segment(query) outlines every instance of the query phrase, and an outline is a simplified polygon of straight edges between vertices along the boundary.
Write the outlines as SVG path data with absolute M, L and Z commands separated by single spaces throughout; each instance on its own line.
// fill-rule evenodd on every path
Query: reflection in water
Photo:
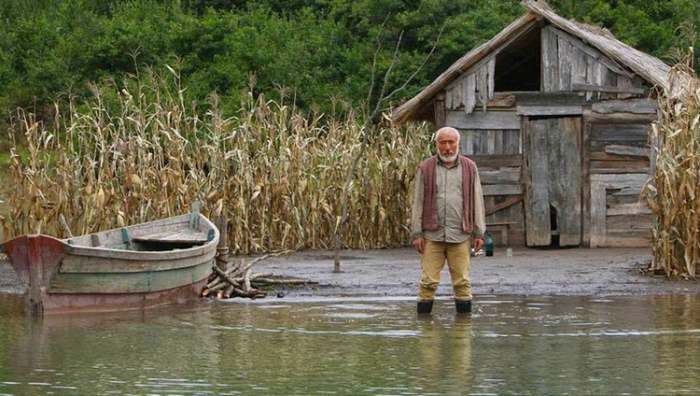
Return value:
M 599 299 L 584 297 L 510 297 L 481 296 L 471 317 L 456 317 L 450 301 L 438 301 L 431 318 L 416 318 L 414 301 L 265 302 L 261 304 L 227 304 L 211 303 L 134 313 L 49 317 L 38 322 L 8 313 L 0 322 L 0 394 L 24 395 L 57 394 L 481 394 L 700 394 L 700 298 L 691 296 L 633 297 Z
M 472 379 L 472 352 L 471 348 L 472 334 L 470 318 L 457 315 L 451 322 L 443 323 L 434 320 L 430 317 L 425 318 L 421 317 L 418 322 L 421 333 L 417 346 L 419 355 L 417 361 L 417 370 L 418 390 L 430 393 L 436 393 L 447 392 L 451 394 L 459 394 L 471 388 Z

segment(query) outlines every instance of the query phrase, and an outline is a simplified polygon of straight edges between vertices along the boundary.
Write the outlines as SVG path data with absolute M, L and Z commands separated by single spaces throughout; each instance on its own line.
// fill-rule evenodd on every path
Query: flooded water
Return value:
M 433 316 L 427 319 L 416 318 L 414 301 L 394 299 L 368 301 L 356 300 L 259 301 L 254 303 L 204 303 L 194 306 L 115 315 L 58 317 L 35 321 L 4 313 L 0 321 L 0 395 L 88 394 L 189 395 L 272 395 L 386 395 L 597 394 L 700 394 L 700 298 L 688 296 L 596 298 L 586 297 L 525 297 L 479 296 L 475 301 L 476 311 L 468 318 L 455 317 L 451 300 L 437 300 Z

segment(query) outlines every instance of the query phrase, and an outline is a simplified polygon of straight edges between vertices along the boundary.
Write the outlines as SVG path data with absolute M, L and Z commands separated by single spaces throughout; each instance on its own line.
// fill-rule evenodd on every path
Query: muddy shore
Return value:
M 651 294 L 700 294 L 700 281 L 669 280 L 662 276 L 650 276 L 642 274 L 641 270 L 647 267 L 651 259 L 651 250 L 635 248 L 573 249 L 550 250 L 515 248 L 512 257 L 506 257 L 504 249 L 499 249 L 493 257 L 472 257 L 471 275 L 473 294 L 534 295 L 628 295 Z M 412 296 L 416 294 L 420 275 L 420 263 L 418 254 L 411 248 L 378 250 L 345 250 L 342 255 L 341 273 L 333 273 L 332 251 L 299 252 L 286 257 L 272 258 L 253 267 L 255 272 L 265 272 L 314 280 L 320 283 L 317 288 L 288 289 L 287 296 Z M 448 272 L 446 267 L 442 273 L 438 296 L 452 295 Z
M 650 276 L 640 273 L 652 259 L 649 249 L 631 248 L 576 249 L 549 250 L 514 248 L 512 257 L 506 257 L 504 249 L 498 249 L 493 257 L 476 257 L 472 259 L 471 274 L 473 294 L 534 295 L 628 295 L 651 294 L 700 294 L 700 281 L 669 280 L 662 276 Z M 353 297 L 412 296 L 416 294 L 420 273 L 419 255 L 409 248 L 396 249 L 366 250 L 347 250 L 342 252 L 341 273 L 333 273 L 332 251 L 304 251 L 281 257 L 273 257 L 255 265 L 254 272 L 273 273 L 277 275 L 303 278 L 319 282 L 318 286 L 281 288 L 280 293 L 285 297 Z M 0 258 L 0 293 L 21 293 L 22 289 L 8 262 Z M 448 271 L 444 269 L 438 296 L 449 296 L 451 292 Z

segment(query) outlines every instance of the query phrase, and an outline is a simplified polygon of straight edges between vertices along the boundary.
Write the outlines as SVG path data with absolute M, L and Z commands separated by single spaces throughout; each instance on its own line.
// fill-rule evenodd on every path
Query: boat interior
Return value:
M 167 219 L 126 227 L 70 238 L 65 240 L 69 245 L 97 248 L 138 251 L 165 251 L 191 248 L 203 245 L 214 238 L 215 231 L 199 221 L 199 217 L 195 217 L 188 215 L 183 215 Z

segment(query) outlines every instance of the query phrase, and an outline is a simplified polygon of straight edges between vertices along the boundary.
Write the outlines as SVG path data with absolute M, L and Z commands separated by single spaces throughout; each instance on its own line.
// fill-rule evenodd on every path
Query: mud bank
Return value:
M 544 295 L 625 295 L 648 294 L 700 294 L 700 281 L 669 280 L 662 276 L 649 276 L 641 273 L 651 260 L 651 252 L 647 249 L 629 248 L 579 249 L 543 250 L 537 249 L 515 248 L 512 257 L 505 257 L 505 250 L 498 250 L 493 257 L 476 257 L 472 259 L 471 274 L 473 294 Z M 411 296 L 417 293 L 420 275 L 420 256 L 411 248 L 379 250 L 347 250 L 342 253 L 341 273 L 333 273 L 332 251 L 299 252 L 289 256 L 269 259 L 253 267 L 255 272 L 271 272 L 277 275 L 300 277 L 317 281 L 321 284 L 315 288 L 287 289 L 284 296 Z M 446 267 L 442 274 L 438 296 L 452 295 L 448 272 Z
M 700 281 L 669 280 L 662 276 L 648 276 L 641 273 L 651 260 L 649 249 L 625 248 L 542 250 L 538 249 L 515 248 L 512 257 L 505 257 L 505 250 L 497 250 L 494 257 L 477 257 L 472 259 L 471 274 L 473 294 L 534 295 L 627 295 L 650 294 L 700 294 Z M 397 249 L 365 250 L 347 250 L 342 252 L 341 273 L 333 273 L 333 253 L 329 251 L 303 251 L 288 256 L 271 258 L 255 265 L 254 272 L 270 272 L 276 275 L 305 278 L 319 282 L 319 286 L 279 288 L 283 297 L 359 297 L 412 296 L 416 294 L 420 273 L 420 262 L 418 254 L 411 248 Z M 15 294 L 23 291 L 8 261 L 0 259 L 0 293 Z M 438 296 L 451 296 L 449 275 L 445 267 Z

